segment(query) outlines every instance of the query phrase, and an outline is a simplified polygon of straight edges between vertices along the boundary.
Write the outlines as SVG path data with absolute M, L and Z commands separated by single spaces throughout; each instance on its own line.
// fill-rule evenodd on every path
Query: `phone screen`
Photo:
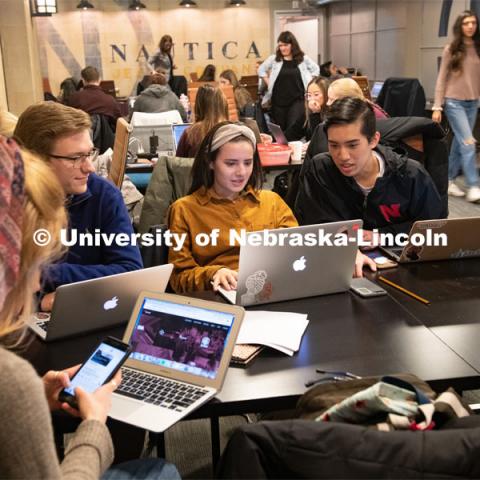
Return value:
M 64 393 L 74 396 L 74 389 L 79 386 L 91 394 L 98 388 L 105 383 L 108 378 L 114 373 L 123 362 L 128 353 L 128 345 L 121 344 L 115 345 L 110 344 L 107 339 L 97 346 L 93 353 L 83 365 L 73 378 L 71 379 L 70 386 L 64 389 Z

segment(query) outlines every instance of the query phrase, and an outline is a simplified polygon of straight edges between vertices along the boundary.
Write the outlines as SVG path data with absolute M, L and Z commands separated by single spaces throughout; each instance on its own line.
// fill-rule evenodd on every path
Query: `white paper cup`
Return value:
M 299 163 L 301 162 L 302 154 L 302 147 L 303 143 L 300 141 L 290 141 L 292 142 L 288 142 L 288 146 L 291 148 L 292 152 L 291 157 L 292 163 Z

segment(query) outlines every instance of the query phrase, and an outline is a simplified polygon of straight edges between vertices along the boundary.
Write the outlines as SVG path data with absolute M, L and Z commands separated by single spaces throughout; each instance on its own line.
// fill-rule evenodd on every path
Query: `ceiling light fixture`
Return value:
M 244 0 L 230 0 L 230 6 L 234 6 L 238 7 L 246 5 L 246 1 Z
M 147 7 L 139 0 L 131 0 L 131 2 L 128 8 L 130 10 L 137 10 L 144 9 Z
M 87 0 L 80 0 L 76 8 L 79 9 L 88 10 L 86 9 L 91 9 L 95 8 L 94 5 Z
M 180 2 L 180 6 L 183 7 L 189 8 L 192 7 L 197 7 L 197 3 L 193 0 L 183 0 Z

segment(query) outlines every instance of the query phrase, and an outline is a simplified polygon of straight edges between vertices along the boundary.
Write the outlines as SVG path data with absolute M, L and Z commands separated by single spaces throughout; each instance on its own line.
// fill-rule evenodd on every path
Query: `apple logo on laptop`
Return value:
M 116 308 L 118 304 L 118 298 L 119 297 L 115 296 L 111 299 L 106 301 L 103 306 L 104 308 L 104 310 L 110 310 Z
M 293 266 L 294 271 L 303 271 L 306 267 L 306 261 L 304 256 L 302 256 L 302 257 L 294 261 Z

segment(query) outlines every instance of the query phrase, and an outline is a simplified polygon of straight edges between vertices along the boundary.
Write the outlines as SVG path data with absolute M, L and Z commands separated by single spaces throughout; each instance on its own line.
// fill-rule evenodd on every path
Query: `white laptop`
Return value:
M 329 235 L 332 242 L 335 235 L 346 235 L 350 239 L 345 246 L 331 245 L 317 246 L 319 242 L 315 241 L 314 246 L 273 245 L 252 245 L 248 242 L 240 247 L 239 269 L 237 287 L 237 291 L 218 290 L 231 303 L 245 306 L 261 304 L 347 291 L 349 289 L 354 267 L 357 249 L 356 232 L 364 223 L 360 220 L 353 220 L 330 223 L 246 233 L 247 237 L 271 235 L 279 237 L 286 234 L 291 238 L 302 239 L 318 239 L 320 235 Z
M 33 315 L 29 327 L 45 341 L 52 341 L 101 329 L 127 322 L 140 292 L 146 289 L 159 292 L 164 292 L 168 283 L 173 267 L 172 263 L 159 266 L 63 285 L 57 288 L 51 315 L 40 312 Z
M 162 432 L 216 395 L 223 384 L 244 313 L 241 307 L 169 294 L 157 294 L 143 291 L 139 297 L 122 340 L 130 344 L 133 350 L 122 371 L 122 383 L 113 395 L 110 417 L 154 432 Z

